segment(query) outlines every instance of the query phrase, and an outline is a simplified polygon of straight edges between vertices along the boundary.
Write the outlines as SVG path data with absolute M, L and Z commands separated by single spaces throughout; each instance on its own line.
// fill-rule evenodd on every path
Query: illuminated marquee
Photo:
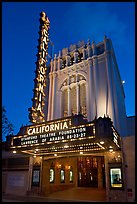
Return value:
M 31 135 L 24 136 L 20 138 L 14 139 L 13 140 L 13 145 L 16 146 L 22 146 L 22 147 L 26 145 L 29 146 L 29 145 L 45 143 L 50 142 L 60 141 L 73 139 L 86 138 L 84 137 L 89 136 L 89 130 L 88 132 L 89 127 L 77 127 L 79 128 L 75 128 L 64 130 L 56 131 L 49 133 L 51 132 L 48 132 L 44 134 L 39 134 L 31 136 Z M 90 126 L 90 134 L 92 134 L 92 130 Z M 28 129 L 28 134 L 30 130 L 35 130 L 33 129 Z M 66 127 L 67 129 L 67 126 Z
M 28 135 L 32 135 L 42 133 L 55 131 L 60 130 L 68 129 L 69 127 L 68 121 L 63 121 L 65 122 L 61 122 L 50 124 L 39 126 L 33 127 L 33 128 L 31 127 L 27 129 L 27 133 Z
M 45 103 L 45 95 L 44 91 L 46 86 L 46 69 L 47 71 L 46 64 L 47 60 L 46 57 L 48 53 L 48 51 L 47 53 L 49 37 L 48 39 L 49 34 L 48 32 L 50 23 L 48 18 L 44 12 L 41 13 L 40 24 L 40 30 L 39 34 L 40 34 L 38 50 L 36 66 L 37 66 L 36 69 L 35 74 L 36 72 L 36 77 L 34 81 L 35 81 L 34 96 L 32 100 L 33 102 L 32 108 L 29 108 L 30 114 L 29 112 L 29 116 L 30 122 L 35 123 L 40 123 L 45 121 L 44 107 Z
M 46 150 L 43 150 L 50 153 L 55 150 L 52 150 L 53 146 L 59 148 L 61 152 L 62 151 L 66 151 L 65 145 L 67 141 L 67 146 L 71 147 L 66 149 L 68 151 L 72 151 L 72 146 L 78 150 L 80 151 L 79 147 L 82 145 L 87 147 L 87 149 L 89 148 L 97 150 L 108 150 L 111 145 L 114 151 L 120 149 L 120 136 L 110 122 L 110 120 L 105 118 L 100 118 L 93 122 L 86 122 L 78 117 L 74 116 L 73 117 L 69 117 L 52 121 L 47 121 L 49 122 L 24 127 L 24 129 L 23 134 L 19 135 L 16 136 L 12 138 L 12 143 L 11 148 L 18 149 L 22 151 L 32 151 L 31 148 L 36 147 L 39 145 L 39 149 L 42 148 L 46 148 Z M 108 128 L 103 128 L 104 133 L 103 131 L 99 132 L 100 128 L 99 124 L 100 125 L 99 121 L 102 121 L 101 125 Z M 65 144 L 64 149 L 65 147 L 65 150 L 61 150 L 61 149 L 64 143 Z M 103 139 L 103 147 L 101 143 L 101 142 Z

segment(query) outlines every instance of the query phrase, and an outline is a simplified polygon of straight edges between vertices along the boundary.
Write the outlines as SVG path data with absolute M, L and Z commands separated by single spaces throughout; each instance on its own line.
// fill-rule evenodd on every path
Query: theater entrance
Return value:
M 78 160 L 78 186 L 81 187 L 98 187 L 100 183 L 102 185 L 102 189 L 104 187 L 105 189 L 105 179 L 104 162 L 104 157 L 79 157 Z M 101 181 L 98 180 L 101 179 Z M 99 175 L 100 174 L 102 175 Z

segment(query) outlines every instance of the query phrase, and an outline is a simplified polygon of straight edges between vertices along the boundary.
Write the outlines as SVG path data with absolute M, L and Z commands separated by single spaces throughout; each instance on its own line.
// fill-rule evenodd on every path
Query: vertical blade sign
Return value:
M 48 30 L 49 31 L 50 22 L 45 12 L 41 12 L 39 21 L 40 21 L 39 41 L 37 59 L 36 66 L 36 70 L 35 72 L 36 76 L 34 80 L 33 98 L 32 101 L 33 102 L 32 106 L 33 107 L 28 109 L 29 111 L 29 116 L 30 122 L 32 122 L 34 124 L 45 122 L 44 106 L 45 104 L 45 95 L 44 91 L 46 86 L 46 70 L 47 70 L 46 66 L 48 51 L 47 53 L 49 40 L 48 36 L 49 36 Z

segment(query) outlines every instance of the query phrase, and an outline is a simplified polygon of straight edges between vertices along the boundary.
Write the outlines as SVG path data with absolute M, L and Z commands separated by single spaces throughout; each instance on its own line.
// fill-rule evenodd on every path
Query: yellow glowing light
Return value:
M 16 153 L 15 149 L 13 152 L 14 153 Z
M 80 152 L 80 154 L 83 154 L 83 152 Z
M 100 141 L 100 144 L 104 144 L 104 141 Z

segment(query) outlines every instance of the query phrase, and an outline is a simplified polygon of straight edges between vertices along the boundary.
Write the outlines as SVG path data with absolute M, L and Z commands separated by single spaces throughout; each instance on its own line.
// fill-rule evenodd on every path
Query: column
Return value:
M 58 108 L 56 112 L 57 112 L 56 118 L 62 118 L 63 117 L 62 110 L 63 112 L 62 107 L 62 90 L 59 90 L 58 93 L 58 100 L 57 98 L 58 102 Z
M 74 55 L 74 63 L 77 63 L 78 61 L 78 52 L 79 51 L 75 50 Z
M 94 68 L 92 64 L 92 58 L 88 58 L 89 68 L 88 73 L 88 77 L 87 77 L 88 79 L 86 87 L 86 89 L 88 84 L 87 95 L 88 104 L 87 111 L 87 116 L 88 120 L 94 120 L 94 119 L 96 115 L 96 100 L 94 86 L 94 72 L 93 74 L 94 69 L 93 71 Z
M 59 51 L 58 62 L 57 70 L 58 69 L 59 71 L 62 67 L 62 62 L 61 55 L 61 51 Z
M 42 192 L 43 180 L 42 181 L 43 173 L 44 173 L 43 170 L 43 161 L 44 157 L 40 158 L 39 156 L 40 162 L 40 194 L 42 194 Z
M 56 107 L 55 104 L 56 90 L 56 76 L 57 76 L 56 72 L 53 72 L 53 78 L 52 89 L 52 93 L 51 98 L 52 96 L 51 109 L 51 120 L 55 119 L 54 118 L 55 108 Z
M 94 55 L 98 54 L 96 52 L 96 45 L 94 40 L 92 43 L 92 45 L 93 55 Z
M 77 101 L 77 114 L 81 113 L 80 112 L 80 87 L 78 86 L 80 86 L 78 82 L 77 83 L 76 87 Z
M 70 57 L 68 53 L 66 56 L 66 66 L 70 66 Z
M 47 120 L 49 121 L 51 118 L 51 110 L 52 96 L 52 73 L 49 73 L 49 90 L 48 103 L 48 115 Z
M 68 116 L 71 116 L 71 105 L 70 92 L 71 90 L 69 84 L 68 87 Z
M 53 64 L 54 66 L 53 62 L 53 59 L 51 59 L 50 66 L 50 72 L 54 71 L 53 70 Z
M 57 69 L 57 55 L 55 54 L 54 60 L 54 64 L 53 71 L 56 71 Z
M 94 56 L 92 57 L 93 61 L 93 71 L 94 85 L 93 84 L 94 88 L 94 90 L 95 96 L 94 94 L 95 98 L 95 116 L 98 117 L 99 116 L 98 113 L 98 109 L 99 95 L 99 80 L 98 65 L 97 66 L 98 61 L 97 56 Z
M 90 106 L 89 103 L 90 105 L 89 100 L 89 87 L 87 81 L 86 84 L 86 102 L 87 116 L 87 120 L 90 121 Z
M 32 175 L 33 167 L 33 158 L 31 155 L 29 158 L 29 166 L 28 177 L 28 181 L 27 186 L 28 184 L 27 188 L 27 191 L 31 191 Z
M 88 57 L 91 57 L 91 49 L 90 40 L 88 40 L 87 47 L 88 53 Z
M 102 175 L 103 177 L 102 172 L 101 159 L 101 157 L 98 157 L 98 189 L 102 189 L 103 187 L 103 180 Z
M 86 51 L 85 44 L 82 51 L 83 53 L 83 60 L 87 59 L 86 58 Z
M 113 85 L 114 81 L 112 81 L 112 73 L 113 75 L 112 70 L 111 55 L 111 53 L 109 47 L 109 41 L 106 37 L 106 35 L 104 39 L 105 50 L 106 68 L 107 75 L 108 91 L 108 99 L 107 103 L 108 101 L 107 105 L 108 107 L 109 105 L 109 111 L 107 106 L 107 112 L 107 113 L 111 118 L 113 122 L 113 125 L 116 126 L 116 117 L 115 110 L 114 95 Z

